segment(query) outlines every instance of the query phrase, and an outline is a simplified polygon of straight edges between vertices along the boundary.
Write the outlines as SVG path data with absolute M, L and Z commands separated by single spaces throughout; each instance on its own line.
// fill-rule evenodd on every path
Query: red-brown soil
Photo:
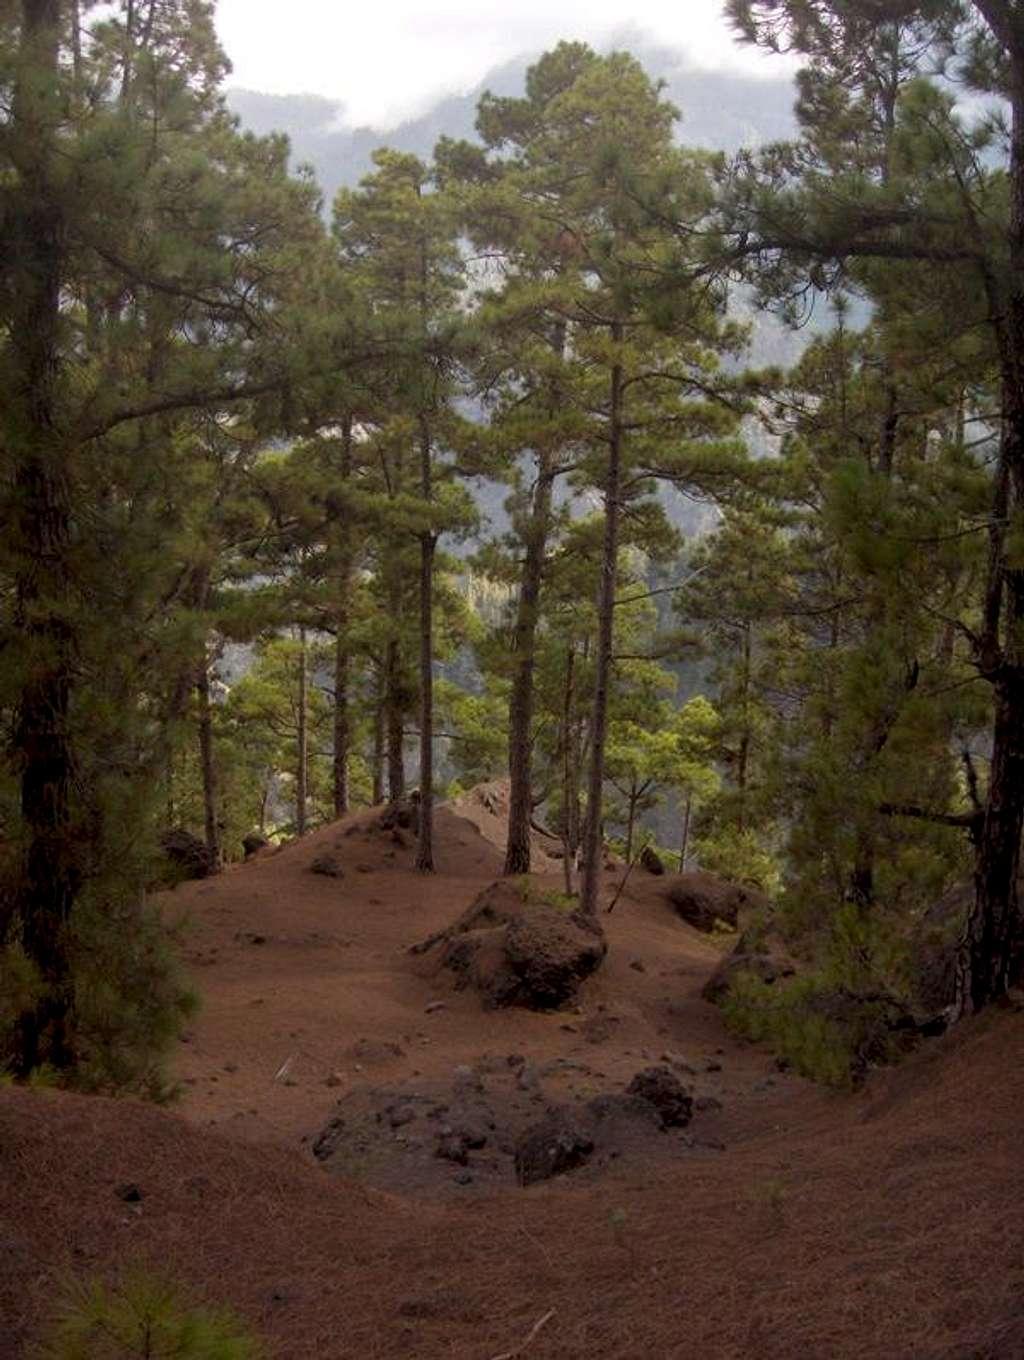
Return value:
M 176 1057 L 185 1095 L 173 1112 L 133 1102 L 11 1089 L 0 1091 L 0 1357 L 24 1355 L 59 1274 L 149 1260 L 202 1296 L 234 1306 L 281 1359 L 630 1357 L 928 1360 L 1013 1360 L 1024 1355 L 1024 1145 L 1024 1015 L 998 1011 L 961 1026 L 851 1097 L 779 1073 L 766 1051 L 733 1040 L 699 992 L 721 948 L 682 923 L 664 899 L 664 882 L 636 872 L 607 924 L 610 956 L 570 1012 L 487 1011 L 428 955 L 414 957 L 407 947 L 453 920 L 501 870 L 501 821 L 475 796 L 438 814 L 437 875 L 415 874 L 410 834 L 381 832 L 365 813 L 167 897 L 168 910 L 194 916 L 188 952 L 205 1007 Z M 663 1061 L 675 1064 L 697 1096 L 719 1101 L 682 1131 L 616 1130 L 613 1151 L 555 1182 L 519 1189 L 501 1141 L 550 1102 L 571 1107 L 603 1092 L 622 1092 L 636 1070 Z M 427 1105 L 479 1099 L 482 1085 L 496 1127 L 464 1168 L 437 1157 Z M 311 1144 L 340 1109 L 348 1121 L 340 1153 L 321 1166 Z M 312 874 L 308 865 L 325 851 L 336 854 L 343 877 Z M 393 1128 L 382 1110 L 411 1103 L 417 1117 Z M 540 885 L 558 889 L 557 864 L 544 860 Z M 140 1188 L 137 1204 L 118 1197 L 126 1183 Z

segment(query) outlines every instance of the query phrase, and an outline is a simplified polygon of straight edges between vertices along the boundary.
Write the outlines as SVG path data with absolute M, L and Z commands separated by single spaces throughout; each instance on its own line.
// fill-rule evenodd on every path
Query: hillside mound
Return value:
M 409 945 L 446 928 L 501 874 L 502 848 L 451 807 L 437 810 L 437 874 L 417 875 L 408 829 L 381 827 L 381 809 L 360 813 L 206 881 L 184 884 L 163 899 L 168 914 L 193 918 L 187 953 L 205 1006 L 177 1047 L 182 1099 L 175 1113 L 130 1102 L 0 1088 L 0 1351 L 21 1354 L 52 1297 L 55 1273 L 113 1272 L 132 1259 L 146 1259 L 206 1297 L 233 1307 L 265 1337 L 273 1360 L 493 1359 L 524 1347 L 529 1360 L 638 1360 L 639 1356 L 854 1360 L 1004 1360 L 1024 1353 L 1018 1216 L 1024 1184 L 1018 1129 L 1024 1100 L 1024 1016 L 997 1011 L 927 1044 L 901 1068 L 872 1074 L 856 1097 L 816 1088 L 778 1068 L 764 1049 L 732 1039 L 700 991 L 734 938 L 701 934 L 667 908 L 663 880 L 633 874 L 612 913 L 602 916 L 609 954 L 567 1010 L 488 1009 Z M 531 880 L 538 895 L 559 889 L 556 873 Z M 310 871 L 322 855 L 333 856 L 331 873 Z
M 159 1109 L 128 1102 L 8 1089 L 0 1093 L 0 1178 L 4 1186 L 0 1241 L 0 1300 L 7 1354 L 21 1354 L 51 1296 L 54 1272 L 108 1271 L 127 1259 L 150 1261 L 202 1295 L 229 1304 L 263 1335 L 277 1360 L 463 1356 L 483 1360 L 515 1348 L 541 1316 L 552 1315 L 529 1349 L 537 1359 L 656 1355 L 789 1360 L 798 1353 L 841 1360 L 1010 1360 L 1024 1345 L 1018 1219 L 1024 1176 L 1018 1141 L 1024 1062 L 1024 1018 L 991 1016 L 937 1043 L 900 1070 L 879 1076 L 858 1099 L 820 1100 L 795 1111 L 777 1100 L 773 1131 L 681 1165 L 674 1156 L 612 1180 L 559 1182 L 461 1203 L 405 1202 L 324 1173 L 286 1149 L 247 1146 Z

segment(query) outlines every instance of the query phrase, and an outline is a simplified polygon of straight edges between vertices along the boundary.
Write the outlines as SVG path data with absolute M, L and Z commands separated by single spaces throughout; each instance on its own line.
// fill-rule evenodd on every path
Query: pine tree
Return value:
M 287 179 L 285 143 L 239 137 L 220 105 L 217 84 L 226 65 L 213 39 L 211 7 L 196 0 L 141 9 L 127 5 L 74 42 L 73 6 L 58 0 L 25 0 L 11 17 L 1 207 L 8 247 L 0 277 L 6 402 L 0 439 L 7 465 L 5 519 L 9 526 L 0 566 L 11 603 L 4 632 L 18 637 L 19 664 L 4 666 L 2 707 L 12 714 L 9 748 L 20 789 L 15 841 L 24 848 L 19 871 L 4 895 L 2 931 L 8 946 L 27 958 L 38 985 L 17 1023 L 11 1058 L 22 1075 L 43 1063 L 70 1070 L 79 1058 L 75 1027 L 83 1023 L 73 972 L 78 911 L 94 910 L 106 891 L 133 899 L 144 875 L 145 807 L 137 792 L 167 760 L 163 729 L 182 713 L 196 675 L 197 647 L 186 664 L 181 609 L 190 610 L 196 566 L 189 555 L 149 561 L 143 554 L 181 504 L 160 463 L 184 466 L 183 448 L 209 414 L 280 390 L 287 379 L 280 345 L 267 348 L 268 330 L 284 327 L 294 293 L 293 250 L 320 235 L 312 187 Z
M 882 6 L 877 15 L 840 3 L 761 4 L 735 0 L 729 11 L 743 36 L 776 48 L 787 44 L 830 68 L 831 88 L 841 88 L 845 70 L 863 71 L 862 52 L 880 50 L 871 20 L 881 18 L 882 43 L 894 51 L 901 36 L 911 32 L 916 40 L 915 69 L 923 77 L 925 59 L 936 52 L 957 64 L 967 80 L 1009 99 L 1006 175 L 993 174 L 981 155 L 999 139 L 991 122 L 966 131 L 947 99 L 918 85 L 893 109 L 896 123 L 906 114 L 905 158 L 901 173 L 873 186 L 856 173 L 846 178 L 840 195 L 825 195 L 814 142 L 806 179 L 788 153 L 775 154 L 744 215 L 740 244 L 770 260 L 773 277 L 791 281 L 795 272 L 810 263 L 812 279 L 823 279 L 822 267 L 843 267 L 847 261 L 888 262 L 892 270 L 917 268 L 932 281 L 940 265 L 949 296 L 963 296 L 951 267 L 975 282 L 969 316 L 988 328 L 1000 390 L 1000 455 L 993 481 L 988 577 L 980 627 L 968 628 L 978 672 L 994 687 L 992 759 L 984 811 L 975 839 L 976 901 L 964 935 L 958 982 L 958 1009 L 977 1009 L 1001 993 L 1018 968 L 1022 930 L 1016 887 L 1024 812 L 1020 758 L 1024 686 L 1019 637 L 1024 594 L 1008 531 L 1024 488 L 1024 26 L 1024 16 L 1012 0 Z M 948 317 L 957 333 L 965 317 L 950 310 Z M 934 297 L 933 285 L 918 296 Z

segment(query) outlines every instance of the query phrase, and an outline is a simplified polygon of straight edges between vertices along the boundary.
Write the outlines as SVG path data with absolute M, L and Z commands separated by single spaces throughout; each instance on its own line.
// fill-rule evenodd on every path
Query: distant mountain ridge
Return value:
M 368 127 L 342 127 L 343 101 L 310 94 L 274 95 L 240 88 L 228 90 L 228 103 L 246 128 L 262 135 L 276 130 L 289 135 L 295 161 L 312 165 L 329 206 L 340 186 L 354 186 L 371 168 L 372 152 L 384 144 L 428 159 L 440 135 L 473 138 L 476 106 L 484 89 L 503 95 L 521 94 L 526 71 L 540 54 L 529 54 L 492 69 L 470 92 L 442 97 L 422 114 L 386 131 Z M 646 44 L 641 37 L 628 31 L 612 46 L 631 51 L 654 79 L 665 81 L 665 94 L 683 113 L 678 138 L 686 145 L 731 152 L 744 145 L 761 144 L 791 136 L 795 130 L 793 82 L 788 78 L 748 76 L 690 68 L 683 53 Z

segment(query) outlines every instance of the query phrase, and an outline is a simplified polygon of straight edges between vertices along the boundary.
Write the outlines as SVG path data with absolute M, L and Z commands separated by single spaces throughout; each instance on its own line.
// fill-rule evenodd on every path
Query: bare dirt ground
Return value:
M 607 924 L 610 954 L 573 1009 L 552 1013 L 483 1010 L 473 992 L 457 992 L 433 953 L 413 957 L 407 947 L 453 920 L 501 870 L 501 820 L 477 793 L 438 814 L 437 875 L 416 875 L 410 834 L 385 832 L 365 813 L 167 897 L 168 910 L 195 918 L 188 954 L 205 1007 L 177 1054 L 185 1095 L 173 1112 L 133 1102 L 0 1090 L 0 1357 L 24 1354 L 58 1272 L 111 1269 L 128 1260 L 150 1261 L 207 1297 L 232 1305 L 265 1337 L 269 1354 L 282 1360 L 429 1357 L 665 1357 L 920 1360 L 1010 1360 L 1024 1356 L 1024 1145 L 1024 1016 L 999 1011 L 961 1027 L 848 1097 L 779 1072 L 765 1050 L 733 1040 L 699 992 L 721 948 L 674 917 L 658 879 L 635 873 Z M 620 1094 L 638 1069 L 669 1064 L 693 1090 L 697 1111 L 686 1129 L 662 1131 L 628 1118 L 610 1124 L 597 1156 L 571 1175 L 524 1190 L 515 1184 L 510 1150 L 516 1133 L 552 1106 L 583 1109 L 595 1096 Z M 437 1147 L 452 1124 L 480 1133 L 462 1161 L 437 1156 Z M 335 855 L 341 877 L 311 873 L 314 858 Z M 542 859 L 539 883 L 559 887 L 557 864 Z

